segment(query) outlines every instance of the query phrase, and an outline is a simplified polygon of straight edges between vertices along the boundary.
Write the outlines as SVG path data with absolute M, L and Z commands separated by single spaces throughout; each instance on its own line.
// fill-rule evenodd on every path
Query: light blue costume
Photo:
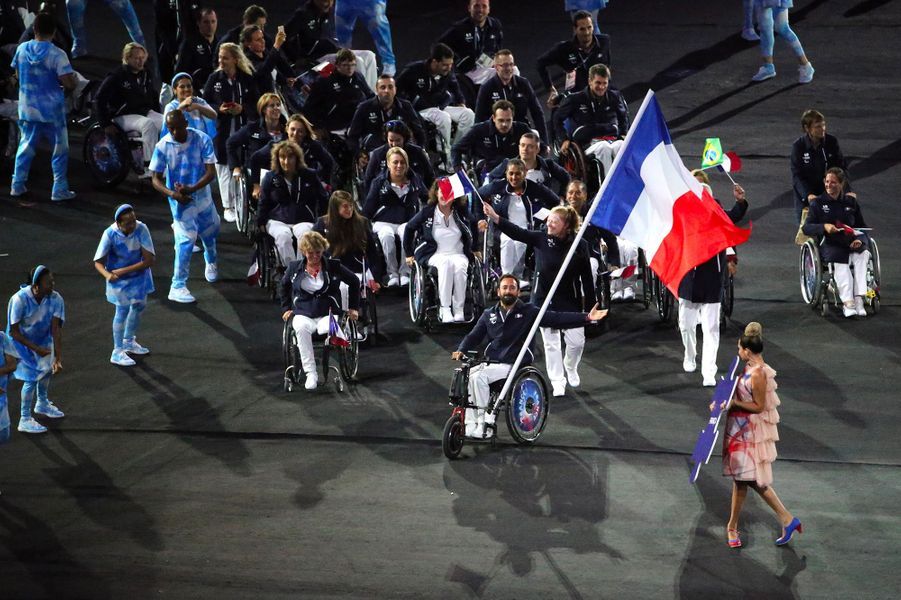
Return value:
M 215 263 L 217 258 L 216 242 L 220 228 L 220 219 L 213 203 L 210 186 L 206 185 L 192 194 L 193 200 L 184 205 L 169 197 L 170 210 L 173 217 L 173 227 L 175 242 L 175 256 L 172 289 L 185 288 L 188 277 L 193 246 L 198 236 L 202 240 L 207 263 Z M 156 145 L 149 167 L 150 171 L 157 173 L 166 173 L 167 187 L 174 190 L 176 182 L 192 186 L 206 174 L 205 165 L 217 163 L 212 141 L 207 134 L 189 127 L 186 142 L 182 144 L 173 139 L 171 133 L 166 134 Z
M 579 10 L 584 10 L 591 13 L 594 26 L 595 35 L 600 33 L 598 22 L 598 12 L 606 7 L 608 0 L 565 0 L 565 10 L 569 12 L 571 17 Z
M 106 300 L 117 307 L 113 323 L 113 339 L 115 349 L 123 348 L 123 340 L 134 340 L 139 323 L 141 314 L 146 307 L 146 296 L 154 291 L 154 286 L 150 268 L 129 273 L 106 283 Z M 143 261 L 142 248 L 151 254 L 155 253 L 149 230 L 145 224 L 138 221 L 135 231 L 126 236 L 115 222 L 104 231 L 94 257 L 95 262 L 105 259 L 105 268 L 110 271 L 139 263 Z M 125 205 L 117 210 L 117 217 L 125 210 L 131 210 L 130 205 Z
M 765 57 L 772 57 L 774 53 L 774 34 L 777 33 L 788 43 L 795 55 L 799 57 L 804 55 L 803 47 L 798 37 L 789 26 L 788 9 L 793 7 L 793 0 L 755 0 L 755 10 L 757 14 L 759 30 L 761 55 Z
M 86 6 L 86 0 L 66 0 L 66 5 L 73 36 L 72 56 L 76 58 L 87 54 L 86 34 L 84 24 L 84 14 Z M 132 40 L 146 48 L 145 38 L 130 0 L 103 0 L 119 17 L 125 26 Z
M 8 309 L 8 319 L 7 334 L 13 325 L 18 323 L 21 334 L 34 344 L 52 350 L 47 356 L 41 357 L 34 351 L 14 340 L 15 348 L 20 360 L 14 374 L 17 379 L 23 381 L 21 409 L 22 418 L 30 418 L 36 395 L 38 404 L 50 402 L 47 395 L 52 372 L 52 366 L 54 358 L 52 331 L 52 320 L 58 317 L 61 326 L 65 319 L 65 310 L 63 298 L 58 292 L 54 291 L 37 303 L 30 284 L 23 284 L 22 288 L 10 298 Z M 39 273 L 35 274 L 36 281 Z
M 0 376 L 0 444 L 7 442 L 10 438 L 10 421 L 8 411 L 7 395 L 9 376 L 5 374 Z M 5 333 L 0 330 L 0 364 L 5 364 L 6 354 L 16 358 L 20 358 L 12 339 Z
M 215 120 L 200 115 L 199 111 L 181 111 L 186 119 L 188 127 L 196 129 L 205 133 L 211 138 L 215 138 L 217 130 Z M 168 132 L 165 117 L 170 111 L 177 109 L 179 101 L 174 99 L 165 106 L 163 114 L 164 118 L 161 130 L 161 138 L 165 136 Z M 209 106 L 209 104 L 202 98 L 195 96 L 193 102 L 198 105 Z
M 73 70 L 65 53 L 48 41 L 31 40 L 18 46 L 11 66 L 17 70 L 19 79 L 19 126 L 21 137 L 16 156 L 12 185 L 12 195 L 20 195 L 26 191 L 25 185 L 36 150 L 36 145 L 40 138 L 47 137 L 53 144 L 52 169 L 54 178 L 52 198 L 62 197 L 69 193 L 67 177 L 68 151 L 68 137 L 66 122 L 64 93 L 59 80 L 60 76 L 71 74 Z
M 363 20 L 367 29 L 372 37 L 383 66 L 383 71 L 393 74 L 396 69 L 396 60 L 393 50 L 390 24 L 386 15 L 386 8 L 387 0 L 336 0 L 335 11 L 336 36 L 341 47 L 352 48 L 352 36 L 355 24 L 358 18 Z

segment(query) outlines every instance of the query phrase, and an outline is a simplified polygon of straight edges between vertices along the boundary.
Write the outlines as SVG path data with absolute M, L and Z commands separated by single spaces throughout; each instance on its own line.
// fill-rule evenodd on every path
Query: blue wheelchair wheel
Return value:
M 547 384 L 542 374 L 535 368 L 530 366 L 522 369 L 517 373 L 511 386 L 507 402 L 506 415 L 508 430 L 515 441 L 520 444 L 530 444 L 537 440 L 546 425 L 549 408 L 549 396 L 547 392 Z
M 86 134 L 83 146 L 83 156 L 85 164 L 98 186 L 105 188 L 115 187 L 125 179 L 131 167 L 131 156 L 127 138 L 124 132 L 116 126 L 117 134 L 111 135 L 99 124 L 95 124 Z

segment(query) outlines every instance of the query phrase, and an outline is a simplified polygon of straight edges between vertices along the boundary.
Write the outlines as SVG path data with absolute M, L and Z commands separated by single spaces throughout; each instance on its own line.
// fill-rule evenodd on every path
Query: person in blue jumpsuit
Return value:
M 35 39 L 21 44 L 17 48 L 12 65 L 17 70 L 19 82 L 18 123 L 21 137 L 16 156 L 10 196 L 17 198 L 27 194 L 26 183 L 39 138 L 47 137 L 53 144 L 53 153 L 51 162 L 54 182 L 50 198 L 55 201 L 74 199 L 75 193 L 69 190 L 67 177 L 68 155 L 68 138 L 63 87 L 69 90 L 76 88 L 76 77 L 65 53 L 51 43 L 57 28 L 53 16 L 39 12 L 34 21 Z
M 396 75 L 396 60 L 393 50 L 390 24 L 386 15 L 387 0 L 336 0 L 335 11 L 335 17 L 336 33 L 340 47 L 353 48 L 352 39 L 354 27 L 358 18 L 363 20 L 375 43 L 377 51 L 382 62 L 382 74 Z
M 777 32 L 790 47 L 799 62 L 798 75 L 798 83 L 805 84 L 812 82 L 815 70 L 806 55 L 798 37 L 790 27 L 788 13 L 793 6 L 793 0 L 754 0 L 756 13 L 759 27 L 760 49 L 763 64 L 752 78 L 755 83 L 776 77 L 776 73 L 773 60 L 774 48 L 774 37 Z
M 0 445 L 9 441 L 11 433 L 7 399 L 7 394 L 9 374 L 14 372 L 17 367 L 18 354 L 11 338 L 5 333 L 0 330 Z
M 155 290 L 150 269 L 155 261 L 155 253 L 149 230 L 145 224 L 137 220 L 133 206 L 124 203 L 116 209 L 114 218 L 115 222 L 104 231 L 94 257 L 95 269 L 106 279 L 106 300 L 116 307 L 112 326 L 114 349 L 109 362 L 121 366 L 132 366 L 136 363 L 128 354 L 141 355 L 150 352 L 136 341 L 136 334 L 141 315 L 145 308 L 147 295 Z
M 216 158 L 212 141 L 206 133 L 188 127 L 184 114 L 179 110 L 172 110 L 166 116 L 166 122 L 169 132 L 156 145 L 149 167 L 153 174 L 152 182 L 155 189 L 169 198 L 170 209 L 173 219 L 175 254 L 173 277 L 168 297 L 170 301 L 182 303 L 194 303 L 195 299 L 186 286 L 194 243 L 199 236 L 203 244 L 206 263 L 205 277 L 210 284 L 218 279 L 217 252 L 217 240 L 220 228 L 220 219 L 213 202 L 209 184 L 215 177 Z
M 74 59 L 87 54 L 87 41 L 84 23 L 84 14 L 86 6 L 86 0 L 66 0 L 66 7 L 72 31 L 73 39 L 71 54 Z M 145 39 L 135 11 L 130 0 L 102 0 L 109 7 L 119 16 L 125 26 L 132 41 L 146 47 Z
M 65 317 L 65 308 L 62 296 L 54 290 L 54 280 L 52 271 L 44 265 L 38 265 L 30 274 L 29 280 L 9 300 L 7 318 L 8 322 L 7 333 L 13 340 L 20 361 L 13 375 L 24 383 L 21 392 L 21 416 L 17 431 L 28 433 L 43 433 L 47 429 L 32 417 L 32 412 L 54 419 L 63 417 L 64 413 L 49 400 L 48 392 L 51 376 L 62 369 L 61 356 L 61 332 Z

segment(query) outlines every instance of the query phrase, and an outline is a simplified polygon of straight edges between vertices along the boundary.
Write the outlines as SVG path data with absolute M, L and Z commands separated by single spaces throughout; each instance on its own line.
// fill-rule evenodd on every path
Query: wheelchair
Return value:
M 484 283 L 486 293 L 485 297 L 486 303 L 490 301 L 495 301 L 498 299 L 497 292 L 500 278 L 503 273 L 500 264 L 500 249 L 497 240 L 496 227 L 492 221 L 488 220 L 488 226 L 485 232 L 483 232 L 482 253 L 482 279 Z
M 599 190 L 605 177 L 604 169 L 601 163 L 595 156 L 585 154 L 584 149 L 573 139 L 584 129 L 584 125 L 571 133 L 571 139 L 566 152 L 560 152 L 561 143 L 555 140 L 554 152 L 560 165 L 567 171 L 572 179 L 579 179 L 585 183 L 589 198 L 593 198 Z M 568 121 L 566 125 L 569 131 Z
M 674 321 L 678 311 L 676 298 L 670 290 L 662 283 L 657 275 L 651 269 L 646 269 L 649 273 L 650 282 L 648 287 L 651 291 L 657 311 L 659 321 L 663 323 Z
M 268 233 L 257 228 L 253 238 L 254 242 L 255 255 L 258 277 L 258 286 L 267 291 L 271 300 L 275 301 L 278 295 L 282 269 L 275 247 L 274 239 Z
M 408 288 L 408 304 L 411 321 L 429 331 L 435 330 L 440 322 L 439 311 L 437 270 L 433 267 L 424 267 L 414 260 L 411 270 L 410 282 Z M 474 258 L 469 265 L 467 276 L 467 286 L 464 312 L 469 316 L 463 323 L 471 323 L 478 319 L 486 305 L 486 291 L 482 263 L 478 258 Z
M 509 392 L 504 398 L 499 398 L 506 378 L 489 384 L 490 398 L 488 410 L 495 413 L 504 409 L 508 431 L 516 443 L 522 445 L 533 444 L 540 436 L 546 426 L 549 410 L 548 382 L 540 370 L 530 365 L 521 368 L 515 373 Z M 488 361 L 476 360 L 476 352 L 466 352 L 461 360 L 463 364 L 455 370 L 449 392 L 449 403 L 453 407 L 452 412 L 445 424 L 442 435 L 442 450 L 447 459 L 456 459 L 460 454 L 465 442 L 465 420 L 466 408 L 479 408 L 469 400 L 469 371 L 474 366 Z M 493 429 L 493 434 L 486 438 L 495 448 L 497 443 L 496 426 L 492 424 L 485 427 Z
M 801 247 L 799 264 L 801 293 L 804 301 L 814 310 L 819 310 L 822 316 L 826 317 L 830 304 L 840 309 L 842 305 L 834 279 L 834 263 L 823 263 L 819 247 L 823 240 L 810 238 Z M 867 291 L 864 303 L 869 306 L 873 315 L 879 312 L 881 301 L 880 291 L 881 283 L 881 266 L 878 246 L 874 238 L 867 236 L 870 255 L 867 265 L 866 279 Z
M 356 323 L 344 314 L 338 323 L 347 345 L 337 345 L 333 343 L 333 336 L 328 334 L 324 336 L 314 334 L 314 353 L 319 348 L 323 380 L 327 382 L 333 373 L 332 381 L 340 393 L 344 390 L 346 382 L 350 381 L 356 376 L 359 365 L 359 344 Z M 285 392 L 292 392 L 294 387 L 302 383 L 303 371 L 295 332 L 290 320 L 284 323 L 282 343 L 284 370 L 283 388 Z M 338 366 L 332 365 L 330 361 L 332 353 L 338 353 Z M 322 344 L 316 344 L 318 338 Z
M 124 180 L 131 170 L 138 174 L 143 173 L 143 142 L 139 131 L 126 132 L 115 123 L 110 123 L 116 132 L 112 134 L 107 132 L 107 128 L 96 122 L 86 133 L 83 145 L 83 160 L 95 183 L 100 187 L 106 189 L 114 188 Z
M 256 202 L 253 198 L 252 193 L 252 185 L 249 169 L 243 168 L 241 178 L 232 177 L 229 184 L 235 208 L 236 218 L 235 224 L 238 231 L 246 237 L 252 239 L 254 234 L 253 231 L 256 225 Z

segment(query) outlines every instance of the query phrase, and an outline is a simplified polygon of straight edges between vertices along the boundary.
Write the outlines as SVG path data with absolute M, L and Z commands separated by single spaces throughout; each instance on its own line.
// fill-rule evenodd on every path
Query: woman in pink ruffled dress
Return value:
M 762 328 L 759 323 L 751 322 L 746 328 L 738 343 L 738 355 L 746 364 L 744 372 L 739 381 L 727 415 L 726 430 L 723 445 L 723 476 L 733 477 L 733 486 L 730 517 L 727 527 L 727 539 L 730 547 L 738 549 L 742 544 L 738 529 L 739 516 L 749 488 L 757 492 L 774 511 L 782 524 L 783 534 L 774 542 L 780 546 L 788 543 L 796 531 L 802 533 L 802 523 L 790 513 L 781 502 L 771 484 L 773 480 L 772 465 L 777 456 L 775 442 L 779 439 L 777 430 L 779 398 L 776 393 L 775 371 L 765 363 L 761 354 L 763 349 Z

